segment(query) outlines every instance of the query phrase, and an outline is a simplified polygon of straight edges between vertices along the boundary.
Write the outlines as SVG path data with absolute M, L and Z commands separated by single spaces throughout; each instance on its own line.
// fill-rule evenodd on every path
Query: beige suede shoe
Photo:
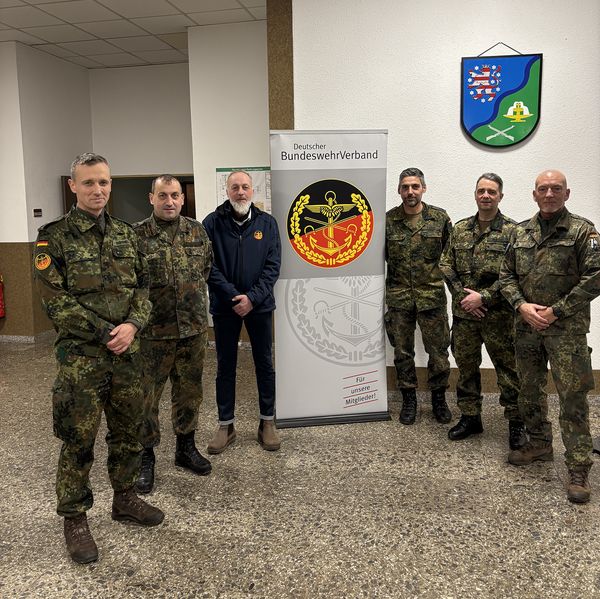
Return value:
M 235 441 L 236 437 L 236 432 L 233 423 L 226 425 L 220 425 L 217 429 L 213 437 L 207 447 L 207 452 L 210 454 L 219 454 Z
M 280 449 L 281 441 L 273 420 L 261 420 L 258 431 L 258 441 L 264 450 L 271 451 L 276 451 Z

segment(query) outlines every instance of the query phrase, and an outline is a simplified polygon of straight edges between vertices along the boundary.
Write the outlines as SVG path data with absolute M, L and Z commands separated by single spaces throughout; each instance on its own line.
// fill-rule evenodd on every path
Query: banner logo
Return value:
M 541 93 L 542 54 L 527 55 L 495 56 L 462 58 L 461 87 L 461 123 L 466 134 L 476 142 L 489 146 L 502 147 L 513 145 L 525 140 L 536 128 L 540 118 Z
M 333 178 L 315 182 L 303 189 L 293 202 L 288 213 L 288 233 L 290 242 L 296 253 L 308 263 L 325 268 L 333 268 L 347 264 L 357 259 L 369 245 L 373 230 L 373 217 L 371 207 L 365 195 L 350 183 Z
M 383 279 L 366 275 L 328 279 L 305 279 L 287 282 L 286 291 L 286 302 L 289 307 L 287 315 L 291 328 L 304 347 L 324 360 L 343 365 L 364 365 L 373 363 L 385 358 L 385 343 L 382 324 Z

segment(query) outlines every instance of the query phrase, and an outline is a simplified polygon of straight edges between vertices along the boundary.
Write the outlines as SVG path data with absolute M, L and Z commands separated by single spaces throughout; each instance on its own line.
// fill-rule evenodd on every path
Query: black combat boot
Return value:
M 406 425 L 414 424 L 416 418 L 417 406 L 416 390 L 413 388 L 401 389 L 403 400 L 402 407 L 400 413 L 400 422 Z
M 511 450 L 515 450 L 519 449 L 524 446 L 527 441 L 524 423 L 520 420 L 510 419 L 509 422 L 509 446 Z
M 479 434 L 483 432 L 483 427 L 480 415 L 471 416 L 462 414 L 457 424 L 448 430 L 448 436 L 450 440 L 461 440 L 475 434 Z
M 452 415 L 446 401 L 444 388 L 439 388 L 437 389 L 433 389 L 431 393 L 432 405 L 432 410 L 435 420 L 440 423 L 445 424 L 450 422 L 452 418 Z
M 83 564 L 98 560 L 98 549 L 89 529 L 86 514 L 82 513 L 72 518 L 64 518 L 64 533 L 67 549 L 73 561 Z
M 136 485 L 136 491 L 142 494 L 147 494 L 152 491 L 154 484 L 155 456 L 152 448 L 143 448 L 140 472 Z
M 195 445 L 194 437 L 195 431 L 191 431 L 190 433 L 177 435 L 176 441 L 175 464 L 179 466 L 190 470 L 200 475 L 208 475 L 212 469 L 211 463 L 199 453 Z

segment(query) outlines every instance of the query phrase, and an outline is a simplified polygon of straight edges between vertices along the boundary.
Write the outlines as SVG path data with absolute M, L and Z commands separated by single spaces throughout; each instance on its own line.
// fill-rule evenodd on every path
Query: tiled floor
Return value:
M 274 454 L 263 451 L 255 441 L 257 410 L 250 353 L 242 350 L 237 442 L 213 461 L 213 474 L 196 478 L 173 465 L 174 442 L 166 394 L 162 406 L 163 441 L 158 450 L 157 488 L 148 498 L 167 513 L 164 525 L 151 530 L 113 522 L 110 517 L 111 492 L 105 468 L 106 454 L 103 431 L 99 436 L 92 480 L 96 500 L 88 520 L 101 552 L 98 563 L 82 566 L 70 562 L 63 543 L 61 519 L 55 515 L 54 479 L 59 443 L 52 435 L 50 393 L 55 367 L 49 344 L 25 345 L 3 343 L 0 352 L 0 597 L 74 597 L 347 598 L 362 597 L 493 598 L 600 598 L 600 469 L 592 469 L 591 480 L 594 492 L 590 505 L 574 506 L 565 497 L 565 471 L 560 440 L 555 441 L 556 461 L 517 469 L 506 464 L 506 426 L 494 395 L 484 401 L 484 435 L 454 444 L 446 439 L 446 428 L 432 421 L 429 405 L 423 400 L 417 424 L 407 427 L 398 423 L 398 395 L 390 393 L 391 422 L 282 430 L 282 449 Z M 204 447 L 215 426 L 214 384 L 214 351 L 209 350 L 205 378 L 206 393 L 197 439 Z M 600 433 L 600 398 L 590 398 L 593 431 Z M 552 421 L 557 422 L 556 400 L 552 400 Z

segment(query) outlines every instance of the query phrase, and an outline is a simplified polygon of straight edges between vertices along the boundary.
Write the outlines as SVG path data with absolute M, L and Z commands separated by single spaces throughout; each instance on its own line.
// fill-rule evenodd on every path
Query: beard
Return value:
M 414 196 L 413 197 L 409 197 L 405 199 L 405 204 L 412 208 L 418 205 L 420 201 L 420 199 Z
M 250 208 L 251 200 L 230 200 L 231 205 L 234 212 L 237 217 L 246 217 Z

